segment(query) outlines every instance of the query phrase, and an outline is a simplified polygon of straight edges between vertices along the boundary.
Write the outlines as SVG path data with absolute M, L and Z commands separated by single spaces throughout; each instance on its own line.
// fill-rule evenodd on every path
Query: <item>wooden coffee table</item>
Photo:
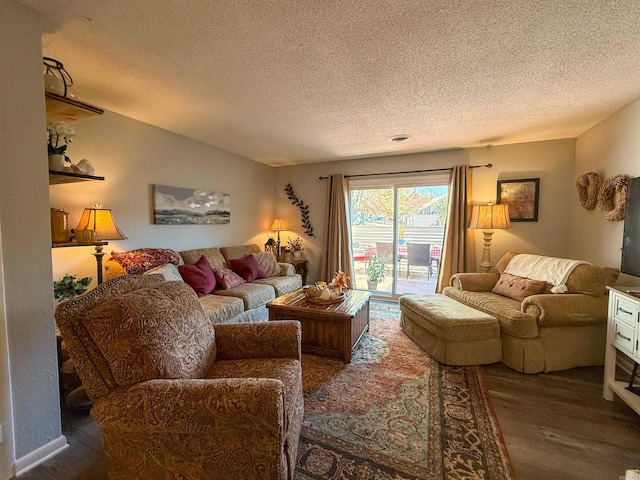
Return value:
M 302 330 L 302 352 L 307 353 L 324 356 L 339 356 L 344 362 L 349 363 L 351 359 L 351 353 L 369 327 L 369 292 L 348 290 L 342 302 L 331 304 L 318 304 L 310 302 L 301 288 L 277 298 L 266 305 L 269 311 L 269 321 L 286 320 L 297 320 L 301 322 Z

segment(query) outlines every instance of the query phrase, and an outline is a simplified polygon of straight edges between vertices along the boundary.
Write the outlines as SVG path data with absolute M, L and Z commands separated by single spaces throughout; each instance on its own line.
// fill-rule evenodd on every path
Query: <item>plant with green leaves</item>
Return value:
M 385 277 L 386 265 L 382 259 L 378 255 L 374 254 L 369 259 L 366 266 L 367 272 L 367 277 L 369 281 L 376 282 L 384 281 Z
M 57 300 L 71 299 L 86 292 L 92 280 L 92 277 L 87 277 L 77 280 L 75 275 L 66 274 L 62 279 L 53 282 L 54 290 L 54 298 Z

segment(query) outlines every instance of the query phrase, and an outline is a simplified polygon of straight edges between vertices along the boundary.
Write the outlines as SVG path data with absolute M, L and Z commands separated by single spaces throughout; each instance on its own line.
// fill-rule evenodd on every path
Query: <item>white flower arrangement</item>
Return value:
M 292 252 L 299 251 L 303 250 L 302 241 L 302 240 L 298 235 L 296 239 L 292 241 L 290 237 L 288 237 L 288 241 L 287 241 L 289 249 Z
M 69 143 L 71 143 L 75 136 L 75 131 L 69 124 L 62 122 L 57 123 L 47 122 L 47 130 L 48 152 L 50 154 L 64 154 Z M 66 161 L 70 160 L 65 156 Z

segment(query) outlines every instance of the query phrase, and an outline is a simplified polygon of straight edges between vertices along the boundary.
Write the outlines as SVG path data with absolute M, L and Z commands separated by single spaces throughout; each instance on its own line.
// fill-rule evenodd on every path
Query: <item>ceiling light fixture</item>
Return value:
M 411 136 L 409 135 L 404 134 L 400 134 L 394 136 L 389 139 L 392 142 L 397 143 L 409 141 L 411 138 Z

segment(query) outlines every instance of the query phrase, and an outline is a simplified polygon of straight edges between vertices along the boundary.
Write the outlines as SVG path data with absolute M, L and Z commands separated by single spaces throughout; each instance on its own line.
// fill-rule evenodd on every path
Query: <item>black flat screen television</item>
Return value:
M 628 187 L 624 226 L 622 252 L 621 271 L 626 274 L 640 277 L 640 177 L 629 179 Z

